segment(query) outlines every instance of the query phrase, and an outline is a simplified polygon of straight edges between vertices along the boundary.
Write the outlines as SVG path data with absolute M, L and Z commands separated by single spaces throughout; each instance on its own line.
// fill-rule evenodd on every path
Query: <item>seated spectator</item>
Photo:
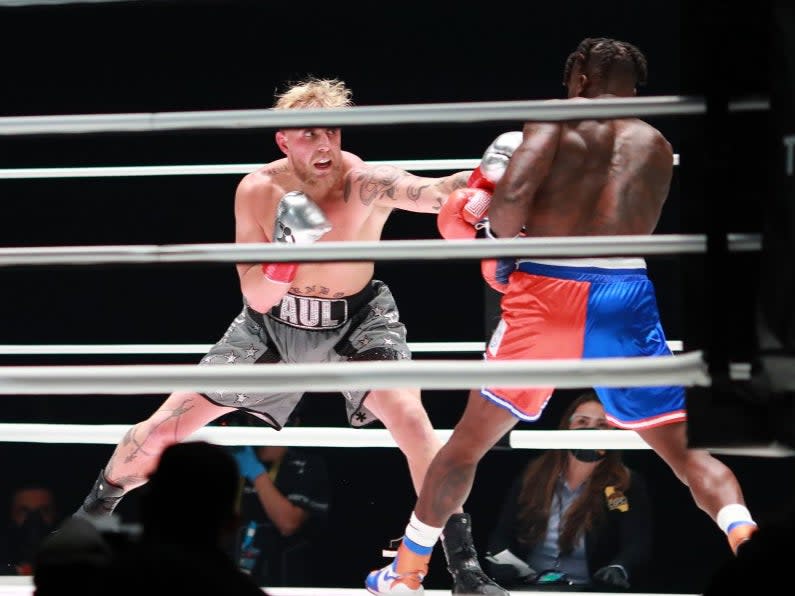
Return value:
M 529 462 L 524 471 L 515 481 L 501 511 L 499 519 L 489 538 L 489 553 L 486 558 L 493 578 L 507 588 L 549 585 L 568 586 L 573 589 L 627 590 L 643 583 L 646 563 L 651 558 L 652 538 L 652 518 L 647 490 L 641 477 L 622 463 L 620 451 L 612 450 L 573 449 L 569 450 L 550 450 Z M 579 395 L 567 409 L 559 425 L 559 429 L 609 429 L 603 408 L 594 392 Z
M 77 518 L 68 518 L 57 531 L 47 535 L 41 543 L 34 557 L 33 574 L 33 596 L 70 596 L 75 593 L 85 596 L 99 596 L 108 592 L 106 575 L 113 559 L 113 550 L 98 528 L 88 520 Z
M 326 558 L 321 549 L 327 528 L 329 505 L 329 481 L 326 460 L 312 449 L 281 446 L 244 446 L 231 448 L 244 479 L 241 507 L 241 529 L 235 544 L 234 556 L 242 570 L 251 574 L 259 586 L 317 586 L 322 570 L 317 564 Z M 233 415 L 223 423 L 240 425 L 257 424 L 257 419 L 246 414 L 243 418 Z M 286 426 L 297 426 L 301 422 L 295 413 Z
M 109 584 L 115 596 L 134 596 L 159 594 L 262 596 L 264 592 L 251 577 L 238 569 L 228 552 L 240 525 L 240 476 L 235 460 L 224 447 L 201 441 L 174 444 L 165 449 L 154 472 L 142 490 L 141 509 L 142 532 L 137 542 L 118 554 L 111 569 Z
M 35 554 L 42 540 L 56 528 L 57 518 L 56 499 L 53 491 L 48 485 L 36 482 L 20 484 L 12 493 L 8 520 L 5 531 L 0 534 L 3 538 L 0 548 L 2 567 L 1 573 L 5 575 L 32 575 Z

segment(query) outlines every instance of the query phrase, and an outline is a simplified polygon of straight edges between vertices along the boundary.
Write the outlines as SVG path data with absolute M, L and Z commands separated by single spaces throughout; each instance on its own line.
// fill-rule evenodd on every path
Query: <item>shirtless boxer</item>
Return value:
M 659 131 L 636 118 L 525 124 L 519 146 L 504 148 L 506 168 L 496 182 L 485 221 L 475 221 L 485 210 L 482 188 L 455 192 L 440 215 L 439 227 L 444 237 L 463 235 L 463 221 L 486 229 L 493 237 L 510 238 L 522 234 L 533 237 L 652 234 L 669 191 L 673 168 L 672 147 Z M 489 342 L 485 356 L 487 360 L 661 356 L 670 354 L 659 318 L 653 287 L 641 258 L 597 258 L 544 260 L 519 258 L 508 271 L 497 266 L 497 282 L 505 283 L 501 319 Z M 467 406 L 452 435 L 432 461 L 394 563 L 367 576 L 366 587 L 373 594 L 420 594 L 433 548 L 449 516 L 463 504 L 471 490 L 478 461 L 519 421 L 537 421 L 553 392 L 553 387 L 515 388 L 485 387 L 471 391 Z M 734 473 L 704 450 L 688 449 L 684 388 L 672 387 L 596 388 L 610 423 L 619 428 L 636 430 L 689 488 L 697 505 L 711 517 L 727 535 L 731 549 L 735 550 L 756 529 Z M 584 102 L 613 97 L 632 97 L 646 78 L 646 58 L 634 45 L 606 38 L 587 38 L 566 59 L 563 82 L 572 101 Z
M 341 129 L 319 127 L 277 130 L 274 141 L 285 156 L 245 176 L 238 185 L 235 200 L 236 243 L 312 243 L 318 241 L 372 241 L 380 239 L 384 225 L 393 209 L 436 214 L 452 191 L 465 186 L 469 171 L 438 178 L 418 177 L 392 166 L 369 166 L 355 155 L 341 149 Z M 308 363 L 410 359 L 406 333 L 390 290 L 383 282 L 373 279 L 374 262 L 323 262 L 299 264 L 279 263 L 237 265 L 244 307 L 218 342 L 201 361 L 201 365 L 294 362 Z M 91 518 L 110 515 L 124 494 L 146 482 L 163 450 L 230 411 L 245 410 L 280 430 L 300 400 L 304 392 L 279 392 L 243 393 L 232 391 L 202 393 L 179 391 L 171 394 L 150 418 L 133 426 L 119 443 L 76 515 Z M 441 445 L 423 408 L 418 388 L 397 388 L 388 390 L 344 391 L 349 423 L 356 428 L 380 419 L 406 456 L 415 490 L 419 492 L 428 465 Z M 456 591 L 507 596 L 506 592 L 486 576 L 480 568 L 468 528 L 468 516 L 460 511 L 450 519 L 443 543 Z M 351 105 L 351 92 L 342 81 L 310 78 L 295 85 L 279 96 L 274 109 L 335 108 Z M 187 495 L 198 487 L 185 487 Z

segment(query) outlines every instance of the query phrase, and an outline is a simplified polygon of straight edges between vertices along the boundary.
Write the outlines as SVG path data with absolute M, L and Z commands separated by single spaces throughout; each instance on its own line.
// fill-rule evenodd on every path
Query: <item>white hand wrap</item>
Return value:
M 292 191 L 283 195 L 277 207 L 273 238 L 274 242 L 306 244 L 315 242 L 332 228 L 321 208 L 316 204 L 305 194 L 299 191 Z

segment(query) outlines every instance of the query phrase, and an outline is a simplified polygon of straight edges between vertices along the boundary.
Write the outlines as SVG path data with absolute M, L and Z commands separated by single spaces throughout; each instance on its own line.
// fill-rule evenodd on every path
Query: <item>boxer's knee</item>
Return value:
M 380 419 L 391 431 L 400 430 L 409 434 L 427 435 L 433 431 L 428 415 L 423 406 L 418 391 L 409 390 L 382 392 L 370 397 L 372 401 L 367 402 L 368 407 L 374 406 Z

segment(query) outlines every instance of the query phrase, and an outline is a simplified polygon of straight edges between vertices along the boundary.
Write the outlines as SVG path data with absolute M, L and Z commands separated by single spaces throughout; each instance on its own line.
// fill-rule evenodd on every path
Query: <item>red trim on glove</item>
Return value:
M 263 273 L 268 280 L 278 283 L 289 283 L 293 281 L 296 276 L 298 268 L 298 264 L 294 263 L 283 263 L 266 263 L 261 265 Z

